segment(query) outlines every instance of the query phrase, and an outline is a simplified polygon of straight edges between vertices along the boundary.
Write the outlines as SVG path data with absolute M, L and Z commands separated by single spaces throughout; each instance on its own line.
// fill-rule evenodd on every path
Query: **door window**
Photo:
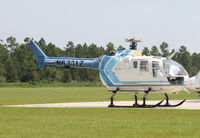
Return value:
M 147 72 L 149 71 L 149 66 L 148 61 L 140 61 L 140 71 Z
M 138 63 L 139 62 L 135 61 L 133 63 L 133 68 L 136 69 L 137 69 L 137 65 Z
M 153 77 L 157 78 L 162 77 L 162 72 L 161 74 L 160 66 L 158 61 L 152 61 L 152 65 Z

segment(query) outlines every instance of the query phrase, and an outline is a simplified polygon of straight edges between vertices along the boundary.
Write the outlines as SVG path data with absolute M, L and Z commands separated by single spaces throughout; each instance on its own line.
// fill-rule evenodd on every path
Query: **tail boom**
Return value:
M 61 68 L 61 69 L 73 67 L 82 68 L 99 69 L 99 63 L 100 63 L 102 58 L 77 58 L 59 57 L 47 57 L 45 54 L 33 40 L 31 40 L 29 46 L 32 51 L 33 54 L 35 58 L 38 65 L 38 68 L 45 68 L 45 66 L 60 66 Z
M 99 67 L 100 59 L 98 58 L 75 58 L 59 57 L 49 57 L 45 59 L 45 65 L 48 66 L 60 66 L 61 68 L 61 69 L 73 67 L 80 68 L 86 68 L 95 69 L 99 69 Z

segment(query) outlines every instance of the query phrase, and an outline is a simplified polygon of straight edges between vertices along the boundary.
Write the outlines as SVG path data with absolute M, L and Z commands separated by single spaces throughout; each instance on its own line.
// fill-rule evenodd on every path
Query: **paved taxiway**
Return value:
M 39 104 L 34 104 L 16 105 L 6 105 L 3 107 L 58 107 L 62 108 L 66 107 L 71 108 L 107 108 L 110 102 L 108 101 L 106 102 L 82 102 L 64 103 L 57 103 Z M 198 99 L 196 100 L 188 100 L 180 106 L 176 107 L 165 107 L 164 109 L 196 109 L 200 109 L 200 100 Z M 128 105 L 132 105 L 133 103 L 133 101 L 115 101 L 114 104 L 117 105 L 122 105 L 120 106 Z M 150 100 L 145 103 L 150 104 L 155 104 L 159 102 L 158 100 L 154 100 L 150 101 Z M 170 100 L 170 104 L 176 104 L 180 102 L 180 100 Z M 140 104 L 142 104 L 142 101 L 139 101 Z M 162 107 L 156 107 L 159 108 L 164 108 Z M 163 105 L 165 102 L 164 100 Z

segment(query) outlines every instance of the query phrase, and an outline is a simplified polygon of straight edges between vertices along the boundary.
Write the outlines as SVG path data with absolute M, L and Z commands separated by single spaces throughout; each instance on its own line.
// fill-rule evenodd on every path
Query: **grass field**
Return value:
M 167 110 L 159 109 L 113 109 L 109 108 L 101 109 L 89 108 L 91 109 L 83 108 L 32 108 L 10 107 L 0 107 L 0 138 L 10 137 L 17 138 L 38 137 L 36 138 L 56 137 L 54 138 L 62 137 L 109 137 L 164 137 L 199 137 L 200 135 L 199 131 L 200 127 L 200 110 L 173 110 L 165 109 Z M 75 88 L 69 87 L 58 88 L 50 87 L 48 88 L 0 88 L 0 104 L 3 105 L 18 104 L 41 103 L 71 102 L 98 101 L 108 101 L 112 93 L 106 90 L 108 89 L 97 87 L 79 87 Z M 184 92 L 180 92 L 179 94 L 171 94 L 170 99 L 195 99 L 198 95 L 195 93 L 188 94 Z M 116 100 L 133 100 L 133 95 L 129 93 L 120 93 L 116 95 Z M 147 99 L 162 99 L 165 97 L 161 94 L 149 94 Z M 140 100 L 144 94 L 139 94 L 139 98 Z
M 45 87 L 101 87 L 103 84 L 100 82 L 83 82 L 85 81 L 80 82 L 74 81 L 65 83 L 55 82 L 41 81 L 37 82 L 33 82 L 29 81 L 31 82 L 23 82 L 7 83 L 0 83 L 0 87 L 3 88 L 7 87 L 12 88 L 10 87 L 14 88 L 18 87 L 19 88 L 30 88 Z
M 19 138 L 30 137 L 34 138 L 59 137 L 90 137 L 94 138 L 99 137 L 109 137 L 107 138 L 116 137 L 168 137 L 200 137 L 199 129 L 200 130 L 200 110 L 169 110 L 147 109 L 90 109 L 68 108 L 6 108 L 2 107 L 0 110 L 0 137 L 15 137 Z
M 112 94 L 113 93 L 109 91 L 105 88 L 97 87 L 62 87 L 58 88 L 52 87 L 48 87 L 44 88 L 0 88 L 0 105 L 21 104 L 45 103 L 49 103 L 68 102 L 78 102 L 97 101 L 109 101 Z M 191 93 L 190 95 L 185 92 L 181 92 L 178 94 L 171 94 L 169 95 L 170 99 L 196 99 L 199 95 L 195 93 Z M 133 94 L 127 93 L 117 93 L 115 97 L 115 100 L 133 100 Z M 164 95 L 155 93 L 153 94 L 150 93 L 147 98 L 147 100 L 155 100 L 155 99 L 159 100 L 164 99 Z M 139 100 L 142 100 L 143 94 L 143 93 L 139 94 L 138 93 Z

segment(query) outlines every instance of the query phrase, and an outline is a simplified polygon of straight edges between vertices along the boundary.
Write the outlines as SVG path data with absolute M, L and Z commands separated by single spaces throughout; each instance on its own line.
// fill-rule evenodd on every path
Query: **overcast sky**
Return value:
M 23 42 L 24 37 L 33 37 L 35 40 L 39 40 L 42 36 L 47 42 L 51 42 L 62 48 L 65 46 L 68 41 L 72 41 L 76 44 L 85 42 L 88 44 L 94 43 L 99 46 L 103 46 L 105 47 L 108 42 L 113 42 L 117 48 L 120 44 L 126 47 L 130 44 L 124 42 L 125 38 L 129 38 L 134 37 L 143 41 L 143 42 L 139 44 L 139 49 L 141 49 L 145 46 L 150 48 L 154 45 L 158 46 L 164 41 L 168 43 L 170 48 L 178 49 L 181 45 L 185 45 L 189 51 L 200 53 L 200 0 L 0 0 L 0 39 L 5 40 L 9 36 L 15 36 L 18 42 Z

